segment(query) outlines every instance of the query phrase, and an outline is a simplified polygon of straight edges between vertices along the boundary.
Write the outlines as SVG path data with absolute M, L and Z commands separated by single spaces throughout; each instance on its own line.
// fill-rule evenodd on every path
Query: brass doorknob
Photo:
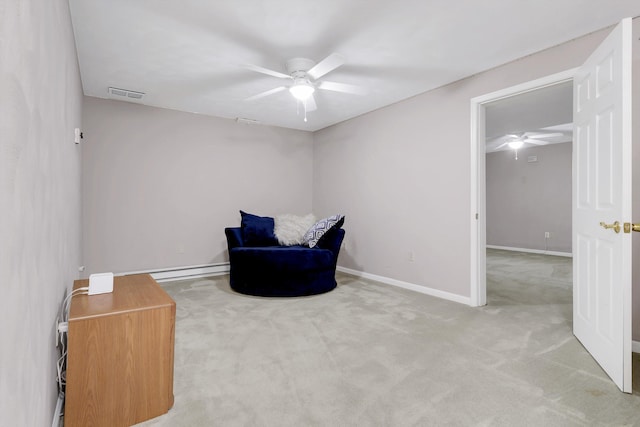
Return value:
M 617 233 L 619 233 L 621 228 L 620 225 L 619 221 L 616 221 L 612 224 L 607 224 L 604 222 L 600 222 L 600 224 L 603 228 L 608 229 L 612 229 Z
M 636 232 L 640 232 L 640 224 L 626 223 L 624 223 L 624 231 L 625 233 L 629 233 L 632 231 Z

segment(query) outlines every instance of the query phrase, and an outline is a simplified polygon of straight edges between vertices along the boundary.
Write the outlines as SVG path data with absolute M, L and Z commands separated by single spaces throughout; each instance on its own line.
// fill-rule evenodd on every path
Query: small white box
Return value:
M 89 278 L 89 286 L 88 295 L 93 295 L 107 293 L 111 293 L 113 290 L 113 280 L 114 276 L 113 273 L 99 273 L 95 274 L 91 274 Z

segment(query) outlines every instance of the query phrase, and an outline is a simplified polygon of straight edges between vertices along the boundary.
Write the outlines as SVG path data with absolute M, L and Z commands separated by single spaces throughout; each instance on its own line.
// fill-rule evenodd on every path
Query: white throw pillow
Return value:
M 315 224 L 316 220 L 315 216 L 312 213 L 304 216 L 299 216 L 291 214 L 282 214 L 274 217 L 274 233 L 280 245 L 290 246 L 293 245 L 299 245 L 303 243 L 304 236 L 308 229 Z

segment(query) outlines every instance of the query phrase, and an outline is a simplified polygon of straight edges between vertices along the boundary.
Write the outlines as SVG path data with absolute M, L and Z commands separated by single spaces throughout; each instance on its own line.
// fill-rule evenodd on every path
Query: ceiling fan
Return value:
M 546 145 L 550 143 L 549 141 L 545 141 L 545 139 L 564 136 L 564 133 L 558 132 L 524 132 L 517 134 L 509 134 L 503 137 L 499 138 L 505 141 L 504 143 L 496 147 L 496 151 L 505 146 L 516 150 L 522 147 L 526 143 L 536 145 Z
M 566 138 L 566 132 L 560 132 L 546 131 L 548 132 L 542 131 L 516 133 L 514 134 L 509 134 L 486 141 L 487 152 L 492 152 L 501 150 L 503 147 L 507 146 L 515 151 L 515 159 L 518 160 L 518 149 L 522 148 L 525 144 L 542 145 L 547 145 L 556 142 L 563 142 L 557 140 L 558 137 L 562 137 Z M 557 139 L 554 141 L 549 139 L 555 138 Z M 489 147 L 496 147 L 489 149 Z
M 241 65 L 246 69 L 279 78 L 292 80 L 290 84 L 277 87 L 246 98 L 246 101 L 251 101 L 266 97 L 288 89 L 294 98 L 303 104 L 305 111 L 305 122 L 307 121 L 306 112 L 316 110 L 317 106 L 313 94 L 317 89 L 361 95 L 366 93 L 365 89 L 358 86 L 342 83 L 327 81 L 319 81 L 320 78 L 344 64 L 346 60 L 343 56 L 337 53 L 332 53 L 317 64 L 312 60 L 305 58 L 294 58 L 286 61 L 285 67 L 288 74 L 251 64 Z

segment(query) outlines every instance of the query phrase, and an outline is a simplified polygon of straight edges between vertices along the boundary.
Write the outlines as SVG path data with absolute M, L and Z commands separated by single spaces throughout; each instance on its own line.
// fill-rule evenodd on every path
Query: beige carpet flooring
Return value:
M 383 284 L 338 274 L 339 287 L 330 293 L 305 298 L 273 299 L 243 296 L 230 290 L 227 276 L 161 284 L 177 302 L 174 393 L 176 402 L 169 413 L 139 425 L 146 426 L 603 426 L 640 425 L 640 398 L 637 381 L 633 395 L 621 393 L 571 334 L 571 259 L 491 250 L 488 254 L 488 305 L 478 309 Z M 634 354 L 634 366 L 638 368 L 638 354 Z

